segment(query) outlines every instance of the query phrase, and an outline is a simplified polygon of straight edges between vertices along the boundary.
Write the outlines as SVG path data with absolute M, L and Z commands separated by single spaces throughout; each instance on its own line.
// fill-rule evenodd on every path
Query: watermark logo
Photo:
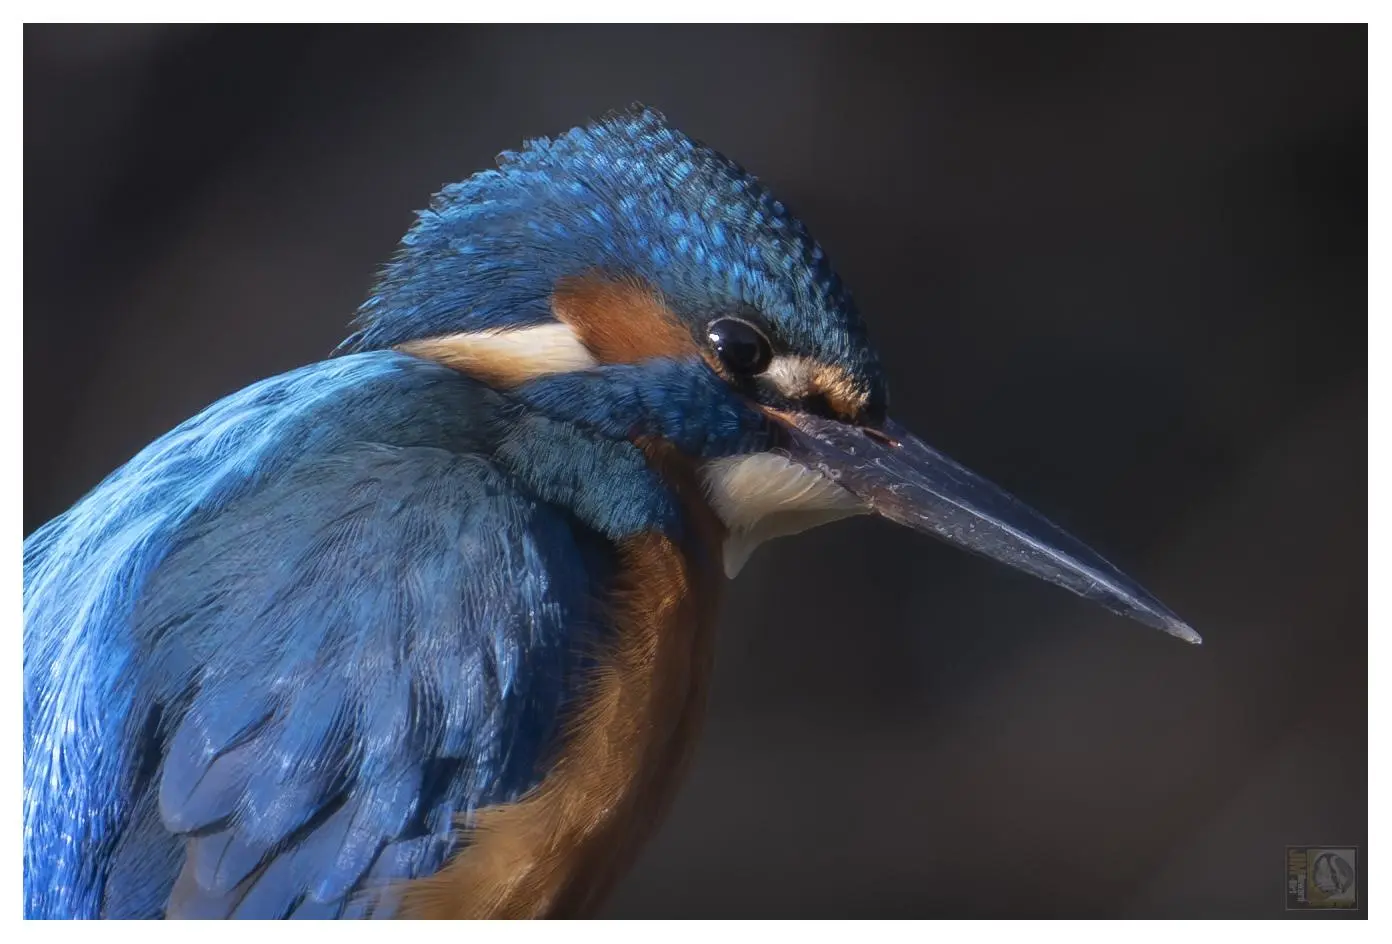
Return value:
M 1288 846 L 1286 850 L 1287 868 L 1286 910 L 1341 909 L 1357 909 L 1357 847 L 1320 847 Z

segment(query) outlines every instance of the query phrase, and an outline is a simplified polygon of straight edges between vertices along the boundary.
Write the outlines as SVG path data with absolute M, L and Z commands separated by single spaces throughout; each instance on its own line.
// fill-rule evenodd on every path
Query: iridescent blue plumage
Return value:
M 195 882 L 174 896 L 179 913 L 280 915 L 298 906 L 343 905 L 370 873 L 410 875 L 439 863 L 447 848 L 452 813 L 513 797 L 532 785 L 555 733 L 559 707 L 575 686 L 585 634 L 600 631 L 591 611 L 612 565 L 607 542 L 562 508 L 536 500 L 503 455 L 520 434 L 500 396 L 449 370 L 397 354 L 344 357 L 262 382 L 216 405 L 153 444 L 82 501 L 26 541 L 26 783 L 56 786 L 26 800 L 26 890 L 31 915 L 148 916 L 162 913 L 182 861 L 184 836 Z M 255 896 L 235 887 L 269 855 L 272 865 Z M 640 514 L 607 523 L 617 531 L 651 526 Z M 298 864 L 295 882 L 270 881 Z M 618 483 L 597 476 L 596 489 Z
M 750 176 L 643 110 L 531 144 L 492 170 L 445 189 L 406 237 L 337 357 L 244 388 L 154 442 L 24 544 L 25 913 L 31 917 L 352 917 L 458 913 L 450 896 L 474 894 L 462 910 L 477 914 L 569 914 L 591 909 L 665 801 L 696 729 L 708 671 L 712 582 L 730 534 L 777 518 L 777 534 L 870 509 L 1009 562 L 1189 639 L 1192 631 L 1103 560 L 976 477 L 883 421 L 887 387 L 854 306 L 807 231 Z M 497 830 L 458 831 L 497 813 L 514 832 L 480 854 Z
M 440 365 L 384 350 L 418 337 L 546 322 L 553 290 L 565 278 L 598 272 L 645 278 L 682 318 L 733 305 L 762 308 L 774 329 L 857 366 L 879 384 L 848 297 L 800 223 L 738 167 L 640 110 L 502 156 L 501 167 L 445 189 L 422 215 L 362 310 L 344 356 L 256 384 L 221 401 L 152 444 L 25 543 L 25 889 L 30 916 L 253 915 L 392 913 L 368 892 L 377 884 L 434 871 L 449 853 L 455 814 L 516 797 L 538 782 L 604 621 L 595 611 L 613 574 L 616 541 L 649 531 L 680 539 L 685 524 L 675 496 L 632 440 L 642 434 L 708 458 L 762 447 L 767 420 L 699 362 L 606 366 L 498 392 Z
M 561 280 L 596 271 L 636 276 L 660 290 L 674 314 L 698 327 L 713 315 L 746 309 L 760 313 L 777 345 L 841 366 L 869 390 L 873 407 L 882 411 L 886 395 L 882 373 L 851 296 L 804 225 L 755 178 L 729 159 L 673 129 L 653 110 L 637 109 L 500 156 L 499 167 L 443 189 L 409 232 L 378 286 L 359 312 L 359 331 L 344 344 L 351 350 L 376 348 L 442 332 L 544 322 L 551 317 L 550 295 Z
M 349 897 L 380 882 L 433 871 L 449 851 L 453 815 L 516 797 L 536 782 L 602 622 L 593 611 L 612 572 L 612 540 L 647 531 L 680 531 L 679 513 L 635 446 L 613 436 L 601 417 L 567 415 L 590 401 L 556 395 L 547 384 L 504 395 L 444 367 L 402 355 L 381 351 L 338 358 L 254 385 L 218 403 L 155 443 L 26 542 L 26 783 L 55 785 L 26 799 L 26 907 L 33 916 L 286 915 L 299 908 L 336 913 L 349 906 L 390 914 L 390 907 Z M 708 425 L 699 417 L 654 414 L 654 430 L 730 450 L 749 440 L 749 420 L 727 412 Z M 591 379 L 637 393 L 619 399 L 640 412 L 683 373 L 673 368 L 653 378 L 617 365 Z
M 762 448 L 770 435 L 765 418 L 699 362 L 623 365 L 535 381 L 503 394 L 440 366 L 383 350 L 419 337 L 547 322 L 557 284 L 593 272 L 638 277 L 661 292 L 671 311 L 697 328 L 709 311 L 754 308 L 789 342 L 851 365 L 882 398 L 881 382 L 849 298 L 805 229 L 747 173 L 641 109 L 502 156 L 499 168 L 446 188 L 422 215 L 362 310 L 344 356 L 259 383 L 223 400 L 152 444 L 25 544 L 25 909 L 30 916 L 317 915 L 393 910 L 361 892 L 389 879 L 430 873 L 448 854 L 454 814 L 516 797 L 537 782 L 602 621 L 592 613 L 613 570 L 615 541 L 649 531 L 681 538 L 682 510 L 631 439 L 647 435 L 704 458 Z

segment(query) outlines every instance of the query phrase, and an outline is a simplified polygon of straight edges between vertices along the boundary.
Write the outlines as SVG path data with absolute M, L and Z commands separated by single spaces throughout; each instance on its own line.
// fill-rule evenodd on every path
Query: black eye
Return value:
M 727 318 L 713 321 L 708 328 L 708 338 L 714 350 L 728 369 L 737 374 L 746 375 L 759 374 L 767 368 L 772 357 L 772 351 L 768 340 L 757 328 L 742 320 Z

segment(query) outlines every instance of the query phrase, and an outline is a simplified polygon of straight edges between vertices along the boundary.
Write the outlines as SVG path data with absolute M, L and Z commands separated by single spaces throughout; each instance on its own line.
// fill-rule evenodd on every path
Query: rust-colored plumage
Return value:
M 631 363 L 658 357 L 700 356 L 701 352 L 688 329 L 675 318 L 655 291 L 640 281 L 630 278 L 613 279 L 596 274 L 562 282 L 553 294 L 552 307 L 558 319 L 572 328 L 598 361 L 605 363 Z
M 575 917 L 592 913 L 630 862 L 672 798 L 699 732 L 713 659 L 713 626 L 721 585 L 718 555 L 724 529 L 706 504 L 690 463 L 663 441 L 640 442 L 655 469 L 674 487 L 686 510 L 692 536 L 680 546 L 657 532 L 637 536 L 620 547 L 622 565 L 609 599 L 614 642 L 601 656 L 588 694 L 572 716 L 566 746 L 543 783 L 516 803 L 479 810 L 456 858 L 435 875 L 411 883 L 404 889 L 403 916 L 425 919 Z

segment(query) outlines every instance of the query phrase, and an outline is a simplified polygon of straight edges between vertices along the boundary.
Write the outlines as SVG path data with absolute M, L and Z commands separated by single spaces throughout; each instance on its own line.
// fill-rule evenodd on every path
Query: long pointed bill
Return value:
M 1198 634 L 1150 594 L 1095 552 L 1010 495 L 916 438 L 891 421 L 878 432 L 802 413 L 779 415 L 791 430 L 793 459 L 838 482 L 880 515 L 1057 584 L 1116 612 L 1195 644 L 1202 642 Z

